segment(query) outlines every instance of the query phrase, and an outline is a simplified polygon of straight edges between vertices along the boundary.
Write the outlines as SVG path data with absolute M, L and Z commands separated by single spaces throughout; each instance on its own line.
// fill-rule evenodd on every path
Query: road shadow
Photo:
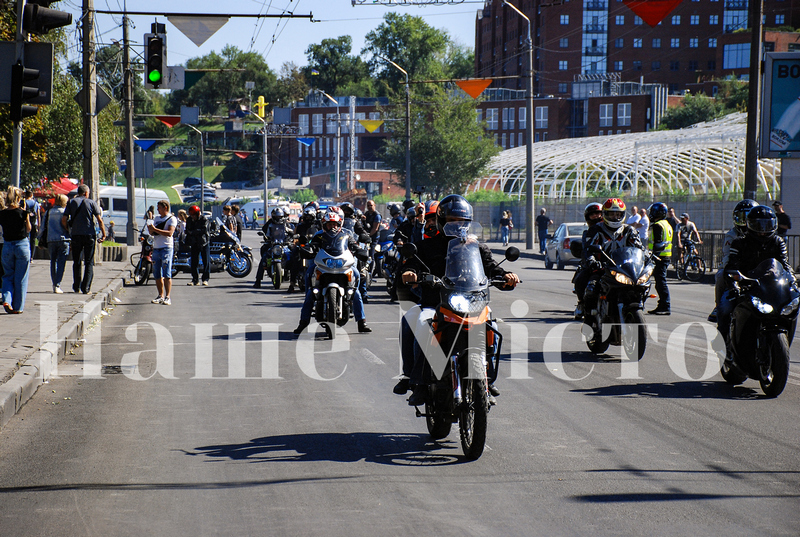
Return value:
M 559 354 L 559 360 L 554 363 L 618 363 L 621 361 L 619 357 L 608 356 L 604 355 L 598 356 L 593 355 L 589 352 L 575 351 L 561 351 Z M 528 352 L 528 363 L 545 363 L 543 351 L 537 352 Z M 501 354 L 500 362 L 511 362 L 510 356 L 505 354 Z
M 663 383 L 621 384 L 585 389 L 575 389 L 571 392 L 592 396 L 607 397 L 641 397 L 675 399 L 705 399 L 752 400 L 765 398 L 759 391 L 743 386 L 731 386 L 721 381 L 683 381 L 685 382 Z
M 467 461 L 463 457 L 454 455 L 451 450 L 458 445 L 449 440 L 434 441 L 426 434 L 411 434 L 358 432 L 354 433 L 314 433 L 271 436 L 253 439 L 245 443 L 216 445 L 199 447 L 185 453 L 191 456 L 202 456 L 214 460 L 246 461 L 253 463 L 280 462 L 311 462 L 318 461 L 352 463 L 362 461 L 380 464 L 407 466 L 437 466 L 457 464 Z

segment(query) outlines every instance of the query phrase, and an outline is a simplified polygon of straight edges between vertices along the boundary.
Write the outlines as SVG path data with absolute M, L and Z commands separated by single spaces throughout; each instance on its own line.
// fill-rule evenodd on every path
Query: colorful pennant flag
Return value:
M 166 125 L 171 128 L 180 123 L 180 116 L 154 116 L 159 120 Z
M 466 80 L 460 80 L 455 83 L 466 93 L 475 99 L 492 83 L 492 79 L 470 79 Z
M 311 74 L 312 76 L 317 75 L 321 74 L 320 73 L 317 69 L 313 69 L 312 67 L 311 72 Z
M 242 159 L 246 159 L 249 155 L 251 153 L 247 152 L 234 152 L 234 155 Z
M 134 140 L 134 143 L 138 146 L 144 151 L 146 151 L 150 149 L 156 142 L 155 140 Z
M 384 120 L 358 120 L 361 125 L 370 133 L 375 132 L 384 122 Z
M 209 16 L 203 17 L 202 15 L 180 16 L 174 15 L 167 17 L 170 22 L 197 46 L 199 47 L 223 26 L 228 22 L 229 18 L 216 16 Z
M 681 0 L 624 0 L 622 2 L 651 27 L 655 27 L 671 12 L 683 1 Z
M 171 161 L 168 163 L 175 169 L 177 169 L 181 167 L 184 163 L 185 162 L 177 161 L 179 162 Z
M 314 143 L 315 139 L 316 138 L 310 137 L 296 137 L 297 141 L 302 144 L 306 146 L 310 146 Z

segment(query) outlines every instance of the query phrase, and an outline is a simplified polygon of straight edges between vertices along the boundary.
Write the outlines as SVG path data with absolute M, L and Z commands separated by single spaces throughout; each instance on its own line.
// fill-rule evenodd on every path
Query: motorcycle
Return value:
M 131 263 L 134 267 L 132 275 L 133 281 L 136 286 L 140 286 L 146 284 L 152 272 L 152 257 L 154 238 L 150 235 L 140 234 L 139 241 L 141 244 L 141 249 L 139 253 L 135 253 L 131 255 Z M 136 262 L 133 261 L 136 257 Z
M 397 269 L 399 262 L 399 253 L 391 235 L 387 241 L 379 243 L 376 247 L 376 252 L 375 257 L 378 264 L 379 271 L 386 281 L 387 292 L 391 295 L 394 288 L 394 282 Z
M 425 377 L 428 391 L 423 413 L 416 407 L 416 417 L 425 417 L 428 431 L 433 439 L 441 439 L 449 434 L 453 423 L 458 423 L 462 448 L 467 459 L 476 461 L 482 454 L 485 446 L 489 410 L 493 403 L 488 390 L 497 377 L 503 338 L 494 322 L 489 304 L 489 285 L 505 291 L 505 279 L 488 279 L 484 271 L 477 238 L 469 233 L 475 233 L 476 222 L 468 228 L 460 227 L 459 238 L 451 240 L 448 247 L 445 275 L 441 278 L 428 274 L 421 274 L 421 284 L 439 293 L 440 301 L 435 310 L 422 309 L 416 322 L 415 333 L 425 359 Z M 518 248 L 510 247 L 505 251 L 505 260 L 514 262 L 520 255 Z M 404 257 L 409 258 L 416 255 L 416 245 L 409 243 L 402 247 Z M 455 222 L 445 225 L 445 234 L 454 235 L 446 226 L 462 224 Z
M 353 310 L 353 297 L 356 290 L 354 274 L 356 267 L 356 256 L 360 259 L 368 259 L 369 255 L 368 251 L 358 250 L 355 257 L 348 248 L 350 237 L 347 233 L 342 233 L 328 246 L 319 250 L 314 258 L 315 269 L 312 281 L 314 300 L 314 317 L 326 330 L 330 339 L 334 339 L 336 335 L 336 326 L 344 326 L 348 321 Z M 310 254 L 307 248 L 301 247 L 306 256 Z
M 800 302 L 800 290 L 791 274 L 775 259 L 768 259 L 759 264 L 751 273 L 751 277 L 747 277 L 736 271 L 728 271 L 725 276 L 736 283 L 726 294 L 721 304 L 721 310 L 727 311 L 731 308 L 729 328 L 723 335 L 726 343 L 726 356 L 721 367 L 721 374 L 728 384 L 734 385 L 743 383 L 748 377 L 758 381 L 765 395 L 769 397 L 777 397 L 784 389 L 788 378 L 790 358 L 789 348 L 795 333 Z
M 280 289 L 283 281 L 289 279 L 289 266 L 291 259 L 292 253 L 286 242 L 286 233 L 284 228 L 273 226 L 270 229 L 271 236 L 267 237 L 261 230 L 257 234 L 262 237 L 261 256 L 260 264 L 265 268 L 266 273 L 272 280 L 274 289 Z
M 253 265 L 253 258 L 252 249 L 248 246 L 242 245 L 237 236 L 221 223 L 218 217 L 212 225 L 209 248 L 210 252 L 209 256 L 210 272 L 217 272 L 226 271 L 235 278 L 244 278 L 251 272 Z M 191 256 L 190 249 L 176 248 L 173 261 L 173 276 L 178 272 L 191 272 Z M 203 266 L 202 255 L 198 261 L 198 270 L 202 272 Z
M 641 249 L 633 247 L 618 248 L 609 255 L 599 247 L 593 246 L 593 251 L 600 255 L 604 273 L 595 285 L 599 286 L 596 309 L 584 313 L 584 328 L 588 328 L 585 334 L 587 346 L 594 355 L 604 353 L 610 345 L 622 345 L 626 356 L 640 361 L 645 351 L 647 333 L 643 315 L 644 301 L 650 296 L 651 278 L 655 265 L 649 253 Z

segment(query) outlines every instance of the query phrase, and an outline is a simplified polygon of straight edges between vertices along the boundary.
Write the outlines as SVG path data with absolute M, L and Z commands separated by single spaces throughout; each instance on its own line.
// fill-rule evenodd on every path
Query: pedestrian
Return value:
M 650 205 L 648 222 L 652 223 L 648 237 L 648 249 L 654 254 L 655 266 L 653 277 L 658 297 L 657 307 L 647 312 L 650 314 L 661 315 L 670 315 L 671 311 L 670 296 L 667 281 L 667 270 L 672 254 L 672 246 L 673 230 L 666 218 L 669 211 L 666 204 L 658 202 Z
M 787 213 L 784 211 L 783 206 L 781 201 L 775 200 L 772 204 L 776 215 L 778 224 L 778 228 L 776 234 L 781 237 L 785 237 L 788 230 L 791 229 L 791 220 Z
M 501 236 L 501 240 L 504 246 L 508 246 L 510 235 L 510 231 L 513 227 L 510 211 L 503 211 L 500 221 Z
M 631 215 L 626 219 L 625 223 L 630 226 L 638 232 L 640 228 L 640 223 L 641 217 L 637 206 L 631 206 Z M 646 237 L 642 237 L 640 234 L 640 240 L 645 239 L 646 241 Z
M 6 195 L 6 208 L 0 211 L 0 226 L 3 230 L 4 242 L 2 253 L 2 263 L 4 272 L 2 283 L 2 295 L 3 307 L 8 314 L 19 314 L 23 313 L 27 290 L 31 257 L 29 234 L 32 228 L 31 216 L 24 208 L 23 191 L 13 186 L 9 186 Z
M 225 227 L 235 234 L 236 230 L 235 220 L 232 216 L 232 206 L 228 205 L 223 206 L 223 211 L 222 222 Z
M 244 229 L 249 229 L 249 220 L 246 211 L 240 211 L 240 215 L 242 219 L 244 225 Z
M 106 240 L 110 242 L 116 242 L 115 231 L 115 225 L 114 221 L 110 221 L 109 224 L 106 235 Z
M 59 294 L 63 293 L 61 286 L 67 258 L 70 250 L 71 239 L 69 234 L 62 224 L 62 219 L 68 199 L 65 194 L 58 194 L 55 198 L 54 206 L 46 211 L 44 216 L 42 228 L 40 232 L 40 244 L 45 243 L 50 256 L 50 274 L 54 293 Z
M 258 212 L 256 208 L 253 209 L 252 218 L 252 229 L 257 229 L 258 221 Z
M 234 222 L 234 228 L 236 235 L 241 242 L 242 236 L 245 225 L 238 205 L 231 205 L 231 216 Z
M 153 264 L 153 272 L 155 276 L 158 296 L 150 302 L 156 304 L 171 305 L 170 295 L 172 284 L 172 262 L 174 250 L 173 236 L 177 225 L 177 218 L 169 212 L 170 204 L 168 200 L 160 200 L 156 206 L 158 215 L 149 226 L 149 230 L 154 239 L 152 256 Z
M 176 248 L 180 249 L 184 242 L 185 232 L 187 220 L 187 213 L 185 209 L 180 209 L 177 214 L 177 225 L 173 237 L 173 242 L 176 243 L 177 242 Z
M 73 261 L 73 292 L 88 294 L 91 289 L 93 274 L 95 250 L 98 239 L 94 222 L 95 218 L 100 228 L 101 235 L 99 242 L 104 241 L 106 234 L 106 229 L 102 219 L 102 213 L 96 202 L 89 198 L 90 190 L 87 185 L 81 184 L 77 190 L 77 196 L 67 203 L 62 220 L 62 227 L 70 232 L 71 240 L 71 245 Z M 84 273 L 81 277 L 81 261 L 83 257 Z
M 41 222 L 40 214 L 41 208 L 40 204 L 33 198 L 33 192 L 27 189 L 24 193 L 24 208 L 29 214 L 32 228 L 29 234 L 29 238 L 31 254 L 32 259 L 35 250 L 36 242 Z
M 375 248 L 378 243 L 381 226 L 382 216 L 376 210 L 376 203 L 371 199 L 366 202 L 366 209 L 364 223 L 364 228 L 371 239 L 370 248 L 370 258 L 374 260 Z M 373 277 L 379 277 L 380 275 L 378 263 L 374 263 L 373 273 Z
M 191 248 L 190 261 L 192 280 L 188 285 L 197 285 L 200 283 L 199 271 L 199 262 L 202 258 L 203 267 L 202 284 L 207 287 L 210 275 L 210 246 L 209 239 L 208 222 L 206 218 L 201 212 L 198 206 L 194 205 L 189 208 L 189 217 L 186 223 L 185 242 Z
M 639 229 L 640 238 L 643 242 L 647 240 L 648 236 L 649 229 L 651 224 L 651 220 L 648 216 L 648 212 L 645 208 L 641 208 L 639 211 L 640 218 L 638 231 Z
M 548 228 L 553 222 L 550 218 L 546 216 L 546 209 L 543 207 L 540 211 L 540 215 L 536 217 L 535 223 L 537 227 L 539 240 L 540 254 L 544 255 L 546 250 L 546 243 L 548 236 Z

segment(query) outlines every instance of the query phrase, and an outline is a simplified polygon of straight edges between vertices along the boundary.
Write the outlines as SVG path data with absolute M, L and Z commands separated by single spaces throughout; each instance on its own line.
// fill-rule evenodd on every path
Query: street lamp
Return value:
M 533 64 L 533 45 L 531 33 L 531 20 L 516 7 L 507 1 L 503 0 L 503 4 L 509 7 L 522 17 L 527 21 L 527 30 L 526 45 L 528 49 L 528 74 L 526 104 L 526 138 L 526 168 L 526 248 L 529 250 L 533 249 L 533 214 L 534 208 L 533 199 L 534 195 L 533 180 L 533 120 L 534 122 L 533 111 L 534 75 Z
M 200 203 L 200 208 L 201 214 L 203 214 L 204 208 L 205 189 L 204 168 L 204 141 L 202 132 L 191 124 L 185 124 L 193 130 L 199 135 L 200 141 L 200 176 L 201 180 Z
M 340 186 L 340 161 L 341 129 L 340 106 L 339 102 L 328 94 L 322 90 L 317 90 L 323 95 L 335 104 L 337 108 L 337 122 L 335 168 L 334 199 L 339 196 Z M 352 169 L 350 173 L 352 174 Z
M 406 107 L 406 140 L 405 163 L 405 172 L 406 200 L 411 199 L 411 136 L 410 113 L 410 88 L 408 72 L 391 60 L 381 56 L 377 56 L 392 65 L 405 75 Z

